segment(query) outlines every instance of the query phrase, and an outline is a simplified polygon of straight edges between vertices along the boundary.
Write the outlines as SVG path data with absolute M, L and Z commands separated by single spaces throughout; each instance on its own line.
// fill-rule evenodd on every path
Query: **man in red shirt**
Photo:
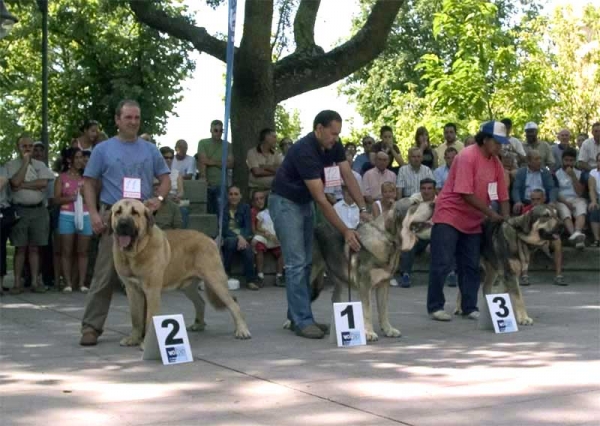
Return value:
M 490 121 L 483 124 L 475 137 L 476 143 L 463 149 L 455 159 L 446 182 L 436 201 L 431 238 L 431 260 L 427 305 L 428 312 L 435 321 L 451 321 L 451 316 L 444 311 L 445 300 L 443 290 L 445 278 L 452 269 L 456 258 L 459 288 L 462 295 L 462 313 L 470 319 L 478 319 L 477 299 L 480 282 L 479 266 L 482 223 L 486 217 L 493 221 L 498 222 L 509 216 L 509 198 L 502 165 L 498 157 L 502 145 L 509 144 L 505 126 L 500 122 Z M 492 201 L 499 201 L 501 208 L 501 215 L 490 208 Z

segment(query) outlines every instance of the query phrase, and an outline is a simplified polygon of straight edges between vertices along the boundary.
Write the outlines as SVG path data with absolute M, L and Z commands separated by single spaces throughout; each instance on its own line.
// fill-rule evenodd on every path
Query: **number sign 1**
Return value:
M 362 306 L 362 302 L 346 302 L 342 303 L 334 303 L 334 320 L 338 347 L 347 347 L 361 345 L 366 345 L 366 338 L 364 328 L 364 323 Z
M 519 331 L 512 307 L 511 300 L 509 294 L 505 293 L 503 294 L 494 294 L 486 295 L 486 298 L 492 322 L 494 327 L 495 333 L 506 333 Z
M 193 358 L 183 317 L 180 313 L 176 315 L 172 315 L 154 316 L 151 329 L 146 332 L 144 352 L 142 359 L 146 360 L 153 359 L 162 359 L 163 365 L 170 365 L 188 362 L 192 362 Z

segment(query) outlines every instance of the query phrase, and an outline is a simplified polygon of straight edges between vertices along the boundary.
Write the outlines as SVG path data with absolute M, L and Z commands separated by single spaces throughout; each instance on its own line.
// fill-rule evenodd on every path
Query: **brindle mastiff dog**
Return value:
M 542 246 L 553 240 L 560 238 L 561 224 L 556 211 L 553 207 L 546 205 L 540 205 L 523 215 L 510 218 L 504 222 L 498 223 L 485 222 L 482 239 L 481 264 L 485 272 L 485 278 L 482 290 L 484 295 L 491 294 L 494 281 L 499 276 L 503 279 L 505 291 L 509 293 L 518 325 L 533 325 L 533 320 L 528 316 L 519 283 L 519 278 L 524 267 L 529 264 L 531 250 Z M 458 292 L 456 314 L 461 314 L 461 296 Z
M 315 233 L 311 279 L 314 300 L 322 289 L 322 278 L 325 271 L 334 284 L 334 290 L 332 298 L 333 303 L 342 302 L 342 293 L 348 289 L 348 281 L 358 290 L 362 304 L 366 337 L 368 341 L 378 341 L 378 336 L 373 329 L 371 310 L 371 290 L 375 288 L 380 327 L 386 337 L 399 337 L 402 333 L 390 324 L 388 316 L 388 298 L 390 282 L 398 267 L 401 251 L 410 251 L 418 238 L 429 240 L 434 203 L 426 202 L 415 205 L 407 198 L 396 202 L 394 208 L 370 222 L 360 225 L 357 230 L 362 247 L 359 252 L 351 255 L 349 264 L 349 249 L 345 244 L 343 236 L 326 221 L 315 229 Z M 288 321 L 283 327 L 290 326 Z
M 235 322 L 235 338 L 248 339 L 251 335 L 238 305 L 229 293 L 227 281 L 217 246 L 213 240 L 199 232 L 191 230 L 175 230 L 163 231 L 154 225 L 153 215 L 141 201 L 125 199 L 112 206 L 108 230 L 114 234 L 113 254 L 116 271 L 126 288 L 132 320 L 132 332 L 130 336 L 122 339 L 120 344 L 124 346 L 135 346 L 141 344 L 154 316 L 160 313 L 161 294 L 162 290 L 181 289 L 194 305 L 196 312 L 195 322 L 187 329 L 193 331 L 199 331 L 205 328 L 204 315 L 205 303 L 197 288 L 200 280 L 204 281 L 206 294 L 211 304 L 217 309 L 228 308 Z

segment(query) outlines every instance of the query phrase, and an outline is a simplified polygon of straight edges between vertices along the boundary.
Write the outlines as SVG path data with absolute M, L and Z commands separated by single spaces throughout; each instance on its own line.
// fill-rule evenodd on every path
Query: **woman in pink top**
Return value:
M 508 190 L 505 181 L 503 166 L 498 157 L 502 144 L 508 144 L 506 129 L 503 123 L 491 121 L 483 124 L 475 138 L 476 144 L 466 147 L 455 157 L 446 182 L 436 201 L 431 238 L 431 261 L 427 305 L 428 312 L 435 321 L 451 321 L 451 316 L 444 311 L 445 300 L 443 290 L 445 278 L 452 269 L 456 260 L 458 282 L 462 297 L 462 314 L 471 319 L 478 319 L 477 299 L 480 282 L 479 265 L 482 224 L 486 217 L 493 221 L 500 221 L 509 216 Z M 502 216 L 490 208 L 492 201 L 499 201 Z
M 70 148 L 64 151 L 62 172 L 55 182 L 55 193 L 54 202 L 60 206 L 59 225 L 61 259 L 62 271 L 67 285 L 62 291 L 69 294 L 73 289 L 73 279 L 74 249 L 76 245 L 79 285 L 80 291 L 85 293 L 89 290 L 85 285 L 88 260 L 88 250 L 90 238 L 92 234 L 91 223 L 87 208 L 83 202 L 83 223 L 77 223 L 75 207 L 79 194 L 83 195 L 81 189 L 83 185 L 83 174 L 84 163 L 83 152 L 78 148 Z

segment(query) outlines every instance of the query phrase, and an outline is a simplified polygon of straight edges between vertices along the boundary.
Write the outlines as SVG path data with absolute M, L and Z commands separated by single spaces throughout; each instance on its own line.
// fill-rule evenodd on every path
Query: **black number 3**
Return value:
M 505 318 L 510 315 L 509 314 L 509 310 L 506 305 L 506 300 L 502 297 L 495 297 L 493 300 L 494 303 L 498 303 L 500 311 L 495 312 L 496 315 L 501 318 Z
M 167 336 L 165 341 L 165 345 L 176 345 L 184 343 L 183 339 L 179 338 L 174 338 L 178 333 L 180 329 L 179 323 L 173 319 L 165 319 L 161 324 L 161 328 L 168 328 L 170 324 L 173 326 L 172 330 Z
M 355 328 L 355 324 L 353 310 L 353 306 L 351 305 L 347 305 L 347 307 L 340 313 L 342 317 L 346 315 L 348 316 L 348 327 L 349 329 L 353 329 Z

